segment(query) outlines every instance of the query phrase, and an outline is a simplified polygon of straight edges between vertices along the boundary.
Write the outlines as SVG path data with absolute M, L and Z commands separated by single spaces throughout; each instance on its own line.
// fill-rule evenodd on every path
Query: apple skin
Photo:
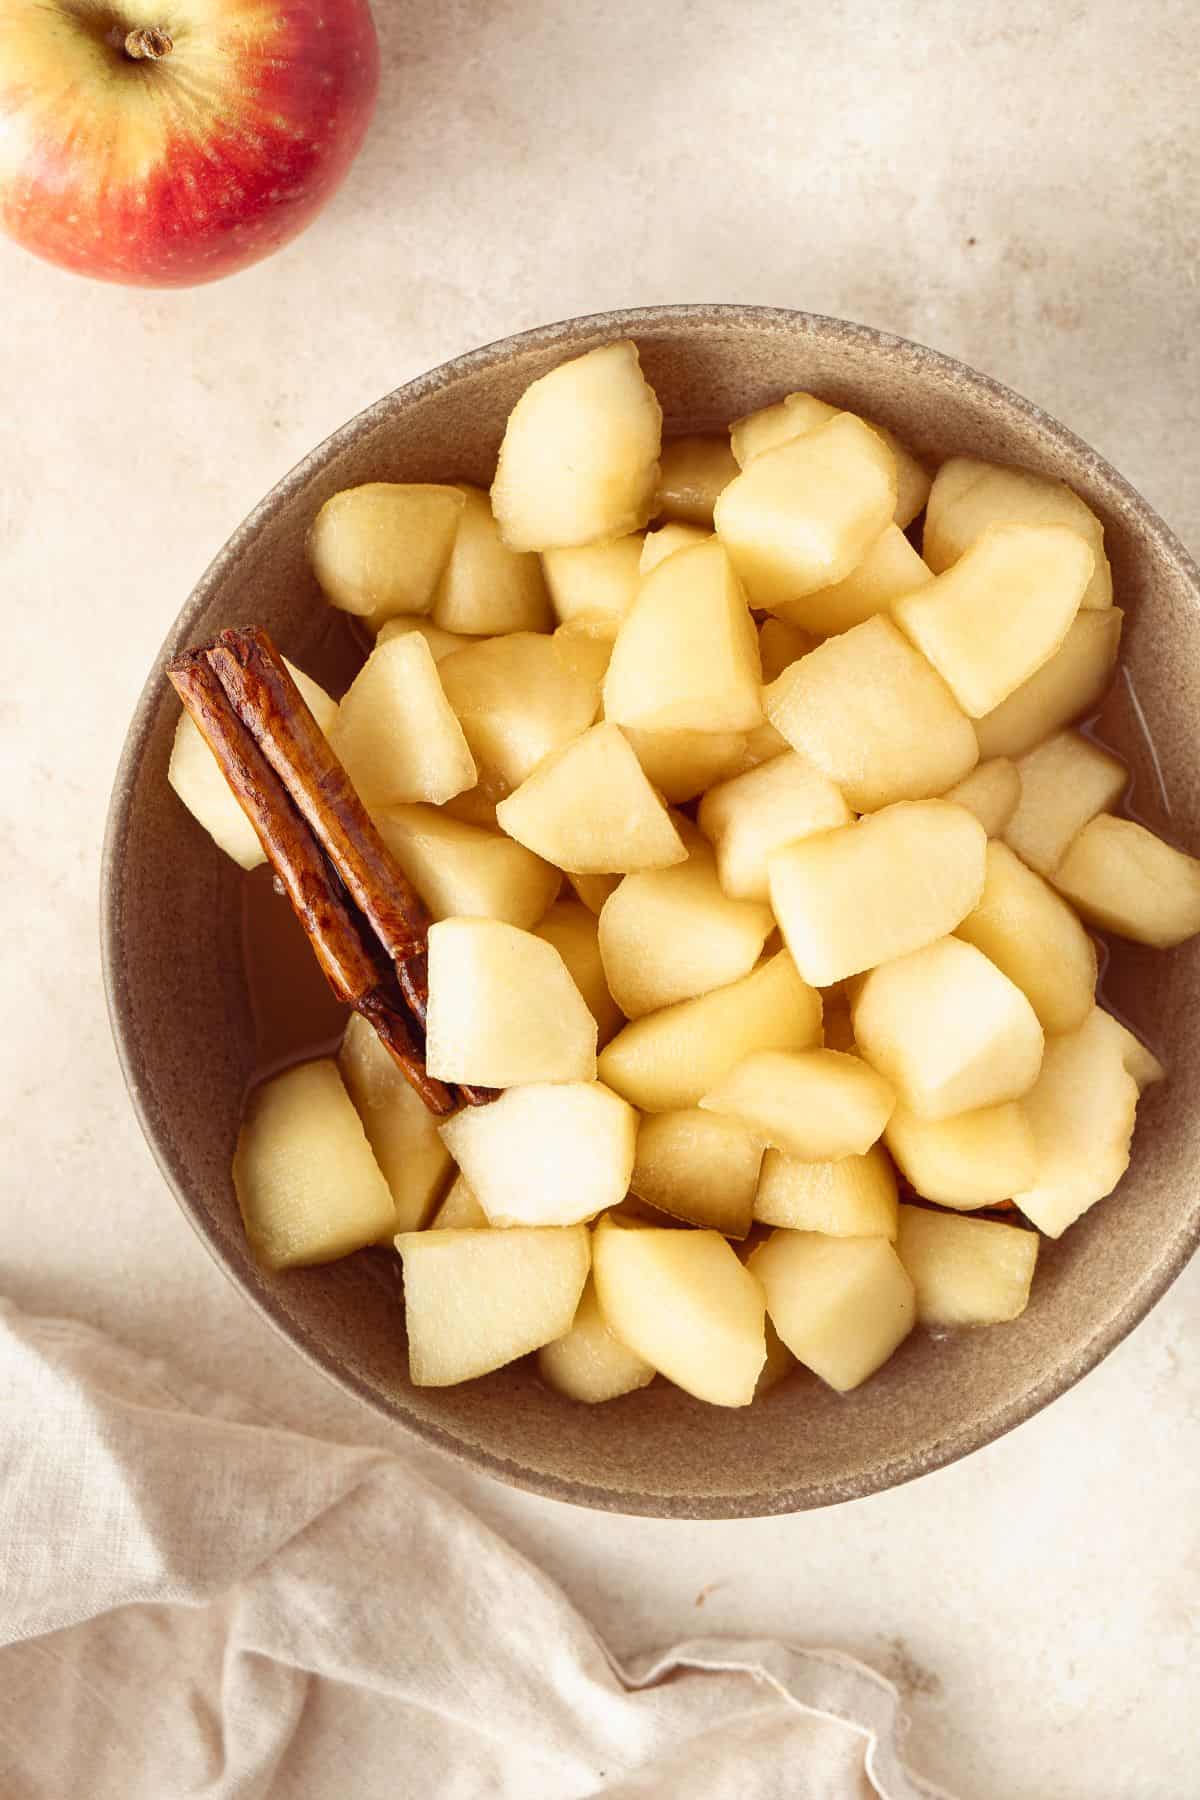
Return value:
M 378 44 L 367 0 L 84 0 L 0 0 L 0 226 L 25 249 L 70 271 L 131 286 L 182 287 L 222 278 L 273 253 L 308 225 L 342 181 L 364 141 L 380 79 Z M 164 53 L 137 58 L 126 51 L 127 33 L 153 27 L 170 41 Z

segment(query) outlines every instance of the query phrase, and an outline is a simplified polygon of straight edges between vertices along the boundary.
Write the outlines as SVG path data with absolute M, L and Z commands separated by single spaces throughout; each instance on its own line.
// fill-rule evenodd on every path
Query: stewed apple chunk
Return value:
M 569 873 L 603 875 L 669 867 L 686 859 L 687 852 L 663 803 L 650 784 L 628 740 L 616 725 L 602 722 L 547 757 L 521 785 L 497 807 L 497 821 L 510 836 Z
M 591 726 L 599 706 L 599 684 L 566 657 L 552 636 L 525 632 L 481 641 L 448 657 L 438 666 L 444 691 L 481 769 L 498 775 L 509 788 L 522 783 L 545 756 L 571 742 Z
M 414 801 L 442 802 L 474 786 L 478 773 L 464 733 L 446 695 L 430 647 L 421 635 L 409 632 L 376 647 L 342 701 L 330 741 L 360 797 L 371 807 Z
M 858 563 L 841 581 L 778 607 L 781 620 L 822 635 L 839 634 L 876 615 L 890 612 L 898 600 L 920 590 L 933 581 L 933 574 L 897 525 L 887 526 Z
M 1162 949 L 1174 947 L 1200 930 L 1200 860 L 1173 847 L 1135 821 L 1102 814 L 1087 823 L 1072 842 L 1052 875 L 1053 883 L 1090 923 L 1138 942 Z
M 395 1241 L 403 1263 L 410 1379 L 417 1387 L 451 1385 L 486 1374 L 559 1338 L 570 1329 L 588 1273 L 590 1258 L 589 1233 L 581 1226 L 564 1229 L 517 1229 L 506 1231 L 456 1229 L 400 1234 Z
M 451 1159 L 437 1131 L 437 1121 L 417 1095 L 371 1025 L 356 1012 L 350 1017 L 337 1058 L 343 1081 L 360 1118 L 374 1156 L 392 1192 L 395 1211 L 389 1234 L 423 1227 L 451 1174 Z
M 608 988 L 599 943 L 598 918 L 581 901 L 565 898 L 555 902 L 534 927 L 534 935 L 543 939 L 557 950 L 597 1023 L 600 1047 L 607 1043 L 625 1019 Z
M 899 1210 L 898 1255 L 914 1285 L 917 1323 L 940 1327 L 991 1325 L 1016 1319 L 1027 1305 L 1040 1242 L 1036 1232 L 997 1222 L 971 1219 L 904 1204 Z
M 966 777 L 947 792 L 945 798 L 969 810 L 981 823 L 989 838 L 1002 836 L 1020 803 L 1022 792 L 1022 778 L 1017 764 L 1002 756 L 980 764 Z
M 417 890 L 435 920 L 456 916 L 498 919 L 526 930 L 542 919 L 558 892 L 562 879 L 558 870 L 506 835 L 466 823 L 433 806 L 415 805 L 377 809 L 374 821 L 397 862 Z
M 515 551 L 503 543 L 487 494 L 474 487 L 460 483 L 464 503 L 450 556 L 436 589 L 432 607 L 433 621 L 445 631 L 472 637 L 514 632 L 548 630 L 552 620 L 551 605 L 537 556 Z
M 797 392 L 786 396 L 784 400 L 736 421 L 731 428 L 731 448 L 736 459 L 743 468 L 758 455 L 812 431 L 836 417 L 839 409 L 809 393 Z M 901 530 L 913 520 L 924 506 L 930 489 L 931 477 L 923 466 L 890 430 L 870 420 L 865 421 L 892 453 L 896 465 L 897 495 L 893 520 Z
M 662 444 L 659 479 L 654 506 L 654 515 L 711 529 L 715 502 L 721 492 L 738 473 L 738 466 L 725 437 L 687 436 Z
M 489 1105 L 465 1109 L 441 1125 L 442 1136 L 493 1226 L 567 1225 L 591 1218 L 625 1198 L 634 1164 L 637 1116 L 633 1108 L 599 1082 L 570 1082 L 513 1087 Z
M 753 1202 L 764 1150 L 760 1139 L 738 1120 L 693 1108 L 643 1116 L 639 1128 L 635 1162 L 630 1184 L 633 1193 L 659 1210 L 692 1225 L 716 1229 L 729 1238 L 744 1238 L 750 1229 Z
M 1107 607 L 1112 601 L 1112 575 L 1104 552 L 1102 523 L 1081 498 L 1063 483 L 1026 471 L 956 456 L 941 465 L 929 491 L 923 539 L 923 554 L 930 567 L 940 573 L 956 563 L 989 526 L 1001 522 L 1066 526 L 1090 544 L 1096 565 L 1081 604 L 1087 609 Z
M 1056 652 L 1002 703 L 975 723 L 980 757 L 1019 758 L 1057 730 L 1089 712 L 1098 705 L 1109 686 L 1116 665 L 1124 614 L 1115 606 L 1099 611 L 1080 611 Z
M 541 558 L 546 582 L 557 618 L 563 622 L 577 621 L 602 629 L 613 636 L 632 606 L 639 587 L 643 536 L 638 532 L 608 542 L 546 551 Z
M 447 918 L 432 925 L 427 936 L 429 993 L 426 1035 L 426 1064 L 430 1073 L 447 1082 L 499 1087 L 520 1083 L 590 1081 L 596 1074 L 597 1024 L 554 945 L 498 920 L 481 918 Z
M 774 849 L 851 822 L 853 816 L 840 790 L 804 755 L 790 751 L 708 790 L 703 796 L 697 817 L 700 828 L 715 847 L 720 881 L 726 892 L 736 898 L 765 901 L 769 899 L 768 858 Z
M 657 398 L 643 376 L 636 347 L 628 340 L 606 345 L 556 367 L 527 388 L 509 415 L 490 498 L 504 541 L 514 550 L 539 551 L 612 539 L 641 528 L 656 506 L 662 417 Z
M 765 1289 L 768 1313 L 780 1337 L 798 1360 L 838 1391 L 851 1391 L 879 1368 L 911 1331 L 915 1318 L 914 1285 L 886 1237 L 834 1237 L 806 1231 L 776 1230 L 749 1258 L 748 1267 Z
M 966 810 L 945 800 L 901 802 L 846 826 L 805 837 L 768 855 L 771 902 L 788 946 L 804 978 L 821 988 L 921 947 L 953 930 L 982 899 L 988 841 L 978 820 Z
M 864 1154 L 879 1139 L 895 1104 L 895 1093 L 888 1081 L 856 1056 L 826 1049 L 814 1049 L 802 1052 L 759 1051 L 746 1058 L 699 1100 L 701 1108 L 738 1119 L 767 1144 L 803 1161 L 822 1163 Z
M 639 572 L 644 577 L 661 562 L 678 551 L 708 541 L 712 535 L 711 531 L 698 526 L 675 522 L 671 522 L 645 534 L 639 560 Z
M 828 640 L 787 669 L 764 695 L 767 717 L 795 749 L 805 754 L 840 788 L 849 804 L 857 810 L 873 810 L 897 801 L 938 796 L 973 769 L 980 756 L 974 729 L 943 681 L 890 620 L 880 615 Z
M 377 644 L 385 644 L 395 638 L 414 632 L 423 637 L 428 645 L 436 664 L 455 651 L 467 647 L 473 640 L 468 636 L 442 629 L 428 618 L 414 615 L 399 615 L 380 622 L 376 638 Z
M 1087 1209 L 1114 1189 L 1128 1165 L 1139 1088 L 1126 1063 L 1126 1047 L 1102 1011 L 1096 1007 L 1076 1032 L 1049 1040 L 1039 1079 L 1022 1104 L 1034 1135 L 1035 1171 L 1032 1181 L 1013 1195 L 1017 1205 L 1040 1230 L 1056 1238 Z
M 1026 996 L 981 951 L 955 937 L 948 937 L 876 968 L 864 977 L 851 1007 L 856 1040 L 863 1057 L 891 1081 L 904 1105 L 924 1119 L 945 1119 L 961 1113 L 1019 1098 L 1033 1087 L 1042 1064 L 1043 1030 Z
M 809 1162 L 770 1148 L 765 1154 L 753 1203 L 753 1218 L 761 1223 L 800 1232 L 814 1232 L 835 1236 L 896 1238 L 898 1193 L 894 1168 L 882 1147 L 876 1143 L 865 1152 L 826 1162 Z
M 886 1145 L 902 1173 L 921 1197 L 964 1212 L 1006 1200 L 1030 1184 L 1035 1175 L 1035 1150 L 1032 1130 L 1020 1102 L 1006 1102 L 935 1120 L 923 1118 L 899 1104 L 893 1112 L 884 1133 Z
M 721 781 L 745 766 L 748 737 L 743 733 L 689 730 L 650 731 L 634 727 L 623 727 L 624 732 L 651 784 L 672 804 L 681 804 L 700 795 L 715 782 Z
M 1093 1004 L 1097 975 L 1096 947 L 1074 912 L 1042 877 L 1032 870 L 1003 842 L 992 840 L 987 845 L 986 879 L 979 903 L 956 927 L 957 936 L 976 946 L 1026 994 L 1047 1034 L 1073 1031 L 1084 1021 Z
M 777 617 L 768 617 L 760 626 L 758 636 L 763 681 L 768 684 L 774 681 L 787 667 L 816 647 L 816 638 L 810 633 Z
M 647 1385 L 656 1375 L 653 1367 L 624 1344 L 609 1327 L 596 1296 L 594 1281 L 589 1277 L 569 1331 L 538 1351 L 538 1369 L 543 1378 L 553 1387 L 571 1399 L 592 1405 L 611 1400 Z
M 455 1178 L 430 1222 L 429 1229 L 483 1229 L 489 1227 L 489 1220 L 468 1182 L 460 1173 Z M 451 1160 L 447 1151 L 447 1162 Z
M 1140 1094 L 1148 1086 L 1166 1079 L 1167 1071 L 1163 1064 L 1150 1048 L 1123 1023 L 1107 1012 L 1097 1007 L 1094 1024 L 1097 1030 L 1106 1030 L 1113 1036 L 1120 1047 L 1123 1064 L 1135 1080 Z
M 1115 805 L 1128 783 L 1128 770 L 1122 761 L 1077 731 L 1069 730 L 1058 733 L 1024 755 L 1016 765 L 1020 787 L 1020 799 L 1001 835 L 1028 866 L 1049 877 L 1057 867 L 1075 836 L 1091 819 Z
M 370 483 L 335 494 L 320 510 L 310 532 L 308 550 L 316 578 L 327 598 L 338 608 L 379 621 L 397 614 L 429 613 L 439 580 L 448 563 L 465 504 L 464 493 L 456 487 L 431 484 Z
M 605 1219 L 596 1228 L 593 1241 L 594 1278 L 600 1306 L 613 1331 L 629 1348 L 679 1387 L 712 1404 L 734 1406 L 750 1405 L 765 1356 L 763 1289 L 721 1235 L 714 1231 L 626 1227 Z
M 358 1115 L 333 1060 L 323 1059 L 296 1066 L 257 1087 L 247 1102 L 233 1163 L 233 1179 L 247 1237 L 259 1263 L 276 1270 L 331 1261 L 385 1238 L 395 1229 L 396 1207 L 391 1189 L 375 1158 Z

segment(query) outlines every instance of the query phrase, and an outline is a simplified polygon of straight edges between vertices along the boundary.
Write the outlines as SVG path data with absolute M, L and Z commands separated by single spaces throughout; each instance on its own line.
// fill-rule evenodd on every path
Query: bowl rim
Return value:
M 161 1174 L 202 1244 L 240 1293 L 307 1362 L 378 1415 L 466 1465 L 529 1493 L 606 1512 L 645 1517 L 716 1520 L 778 1516 L 866 1498 L 948 1466 L 1015 1429 L 1075 1385 L 1135 1329 L 1185 1267 L 1200 1243 L 1200 1202 L 1141 1280 L 1074 1356 L 1052 1366 L 1023 1392 L 970 1422 L 953 1425 L 918 1454 L 900 1452 L 866 1472 L 792 1489 L 681 1497 L 597 1487 L 525 1466 L 474 1445 L 442 1426 L 414 1415 L 342 1366 L 317 1338 L 278 1309 L 267 1292 L 251 1288 L 237 1259 L 211 1234 L 185 1176 L 158 1133 L 137 1064 L 121 931 L 119 873 L 130 828 L 134 782 L 162 695 L 162 671 L 267 517 L 296 493 L 370 422 L 525 351 L 546 349 L 584 337 L 622 338 L 705 322 L 836 338 L 896 354 L 914 370 L 963 381 L 984 399 L 1020 416 L 1120 496 L 1146 533 L 1200 594 L 1200 569 L 1184 545 L 1127 479 L 1068 427 L 1007 385 L 944 352 L 871 326 L 807 311 L 732 302 L 699 302 L 611 310 L 568 318 L 492 341 L 436 366 L 383 395 L 326 437 L 269 489 L 217 553 L 175 618 L 152 663 L 127 729 L 109 800 L 99 871 L 101 963 L 108 1016 L 119 1066 L 138 1124 Z

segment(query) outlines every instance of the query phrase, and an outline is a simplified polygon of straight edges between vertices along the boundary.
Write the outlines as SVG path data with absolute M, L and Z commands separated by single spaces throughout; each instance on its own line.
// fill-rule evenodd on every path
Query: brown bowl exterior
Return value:
M 966 452 L 1065 478 L 1105 519 L 1118 599 L 1127 612 L 1123 675 L 1106 713 L 1106 735 L 1134 764 L 1134 810 L 1191 849 L 1200 841 L 1200 764 L 1195 754 L 1195 691 L 1200 668 L 1200 579 L 1188 555 L 1143 500 L 1101 458 L 1038 409 L 987 378 L 927 349 L 848 322 L 780 310 L 714 304 L 603 314 L 534 331 L 476 351 L 399 389 L 340 430 L 272 491 L 227 545 L 180 614 L 147 682 L 130 729 L 112 800 L 102 879 L 105 976 L 116 1042 L 133 1103 L 160 1167 L 205 1244 L 251 1301 L 307 1358 L 379 1412 L 474 1466 L 524 1489 L 594 1507 L 664 1517 L 717 1518 L 785 1513 L 861 1497 L 947 1464 L 1017 1425 L 1077 1381 L 1130 1331 L 1186 1263 L 1200 1235 L 1200 941 L 1166 955 L 1113 944 L 1105 994 L 1168 1057 L 1172 1079 L 1145 1096 L 1128 1177 L 1057 1244 L 1045 1242 L 1029 1310 L 1016 1323 L 934 1342 L 917 1333 L 869 1384 L 843 1398 L 802 1372 L 750 1410 L 709 1408 L 664 1382 L 596 1409 L 570 1403 L 542 1386 L 528 1361 L 456 1389 L 415 1390 L 408 1382 L 398 1259 L 371 1251 L 325 1269 L 271 1276 L 252 1261 L 240 1225 L 229 1169 L 253 1049 L 239 950 L 238 874 L 168 790 L 165 774 L 178 707 L 161 671 L 179 648 L 247 619 L 262 622 L 291 658 L 341 692 L 357 661 L 343 624 L 322 601 L 305 559 L 305 533 L 318 508 L 334 491 L 365 480 L 470 480 L 487 485 L 508 411 L 526 385 L 560 361 L 618 337 L 634 337 L 671 432 L 716 427 L 793 389 L 811 389 L 888 425 L 931 458 Z M 1166 790 L 1137 726 L 1139 707 L 1148 722 Z

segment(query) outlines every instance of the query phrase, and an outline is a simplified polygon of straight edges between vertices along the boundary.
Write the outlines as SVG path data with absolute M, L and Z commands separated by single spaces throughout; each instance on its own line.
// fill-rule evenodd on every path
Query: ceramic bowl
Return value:
M 163 1174 L 207 1247 L 254 1306 L 307 1358 L 369 1406 L 472 1466 L 518 1486 L 591 1507 L 669 1517 L 710 1518 L 784 1513 L 866 1496 L 951 1462 L 1011 1429 L 1073 1385 L 1132 1329 L 1187 1262 L 1200 1231 L 1200 940 L 1167 955 L 1113 942 L 1104 977 L 1104 995 L 1170 1062 L 1171 1080 L 1144 1097 L 1129 1175 L 1058 1243 L 1044 1242 L 1029 1310 L 1012 1325 L 934 1339 L 918 1331 L 871 1382 L 843 1398 L 802 1372 L 750 1410 L 704 1406 L 665 1382 L 591 1410 L 542 1387 L 528 1361 L 459 1388 L 415 1390 L 408 1383 L 398 1258 L 375 1250 L 323 1269 L 272 1276 L 256 1266 L 245 1246 L 229 1169 L 253 1048 L 239 952 L 238 870 L 218 852 L 170 792 L 165 778 L 178 705 L 161 672 L 172 653 L 229 625 L 260 620 L 292 659 L 341 692 L 358 660 L 343 623 L 321 600 L 305 558 L 305 533 L 320 504 L 337 489 L 368 480 L 489 480 L 508 411 L 527 384 L 561 361 L 617 337 L 635 338 L 671 432 L 717 427 L 794 389 L 809 389 L 888 425 L 930 459 L 965 452 L 1063 477 L 1102 515 L 1126 626 L 1122 672 L 1105 712 L 1104 734 L 1133 766 L 1133 810 L 1191 848 L 1200 843 L 1200 778 L 1194 697 L 1200 665 L 1200 582 L 1195 565 L 1154 512 L 1104 460 L 1045 413 L 978 372 L 914 344 L 836 319 L 742 306 L 676 306 L 600 315 L 536 330 L 475 351 L 398 389 L 333 435 L 265 498 L 220 554 L 175 622 L 133 716 L 112 800 L 103 873 L 103 946 L 111 1016 L 130 1096 Z

